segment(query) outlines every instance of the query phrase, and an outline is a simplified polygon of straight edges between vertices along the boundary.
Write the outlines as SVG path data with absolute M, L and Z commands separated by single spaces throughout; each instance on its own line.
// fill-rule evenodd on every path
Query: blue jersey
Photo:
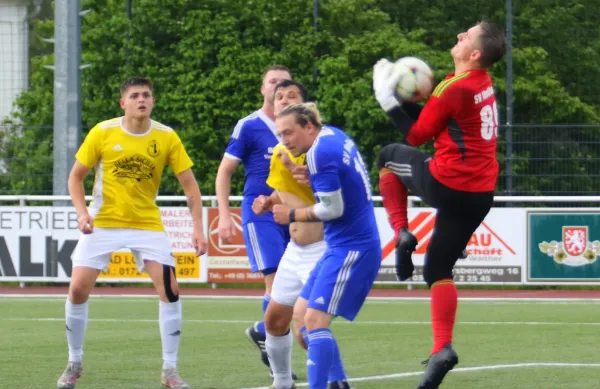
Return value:
M 312 187 L 319 202 L 322 196 L 335 192 L 340 191 L 343 199 L 343 214 L 339 218 L 324 222 L 325 241 L 329 247 L 354 246 L 381 244 L 375 216 L 369 177 L 360 154 L 351 138 L 339 129 L 330 127 L 324 127 L 307 153 L 307 162 Z
M 273 149 L 279 142 L 276 132 L 274 123 L 261 109 L 238 121 L 233 131 L 228 145 L 225 152 L 226 157 L 240 161 L 244 167 L 245 180 L 242 205 L 242 218 L 244 223 L 267 221 L 274 222 L 273 216 L 270 212 L 258 217 L 251 209 L 254 199 L 260 195 L 269 195 L 274 191 L 266 183 L 269 174 L 270 162 Z

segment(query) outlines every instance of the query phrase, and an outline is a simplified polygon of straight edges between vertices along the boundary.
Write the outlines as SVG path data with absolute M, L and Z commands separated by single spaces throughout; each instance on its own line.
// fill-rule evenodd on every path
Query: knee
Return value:
M 75 266 L 72 271 L 71 279 L 69 283 L 69 287 L 68 298 L 71 303 L 76 304 L 82 304 L 86 302 L 95 284 L 97 278 L 100 272 L 100 270 L 93 268 Z
M 453 277 L 452 272 L 452 268 L 448 269 L 444 266 L 432 266 L 430 262 L 426 262 L 424 266 L 423 271 L 423 276 L 424 280 L 430 289 L 434 283 L 443 279 L 452 279 Z
M 328 313 L 314 309 L 308 309 L 304 317 L 304 322 L 306 327 L 308 331 L 311 331 L 322 328 L 328 328 L 331 320 L 331 316 Z
M 271 335 L 276 336 L 281 336 L 285 335 L 288 331 L 290 326 L 291 318 L 291 314 L 288 314 L 287 309 L 280 309 L 281 306 L 277 304 L 269 304 L 264 319 L 266 331 Z
M 296 340 L 298 344 L 299 345 L 305 350 L 309 349 L 304 340 L 304 335 L 302 332 L 302 327 L 304 326 L 303 322 L 299 322 L 295 320 L 294 319 L 294 324 L 293 333 Z
M 165 299 L 171 303 L 177 302 L 179 299 L 179 289 L 177 281 L 175 277 L 175 268 L 167 265 L 163 265 L 163 279 L 162 288 L 159 289 L 159 294 L 162 296 L 160 297 Z
M 304 334 L 302 330 L 304 326 L 305 328 L 304 315 L 298 312 L 294 311 L 293 319 L 294 327 L 294 335 L 296 339 L 298 344 L 305 350 L 309 349 L 308 348 L 308 347 L 305 343 L 304 338 Z
M 73 304 L 82 304 L 88 301 L 91 288 L 84 282 L 79 281 L 71 282 L 69 290 L 69 301 Z
M 382 168 L 386 167 L 386 163 L 391 161 L 394 159 L 394 155 L 397 155 L 402 152 L 403 148 L 407 146 L 397 143 L 393 143 L 385 146 L 380 150 L 378 158 L 378 169 L 382 169 Z
M 393 144 L 391 144 L 384 146 L 380 151 L 378 157 L 377 166 L 379 170 L 385 167 L 386 162 L 390 161 L 389 160 L 388 156 L 390 155 L 390 151 Z
M 282 336 L 286 334 L 289 328 L 289 323 L 286 323 L 286 320 L 283 318 L 273 314 L 269 314 L 267 309 L 267 313 L 264 318 L 266 331 L 271 335 L 276 336 Z
M 292 318 L 295 324 L 298 328 L 298 332 L 299 331 L 301 327 L 305 326 L 304 315 L 305 317 L 306 311 L 301 312 L 296 309 L 295 309 L 293 313 L 293 317 Z

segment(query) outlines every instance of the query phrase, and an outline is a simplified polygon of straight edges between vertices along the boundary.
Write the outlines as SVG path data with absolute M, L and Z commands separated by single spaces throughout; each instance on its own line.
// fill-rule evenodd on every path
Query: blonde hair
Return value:
M 321 120 L 321 116 L 316 104 L 310 102 L 306 102 L 308 103 L 293 104 L 286 107 L 276 116 L 278 117 L 282 117 L 290 115 L 294 115 L 296 123 L 305 128 L 307 124 L 310 123 L 316 128 L 320 130 L 323 126 Z

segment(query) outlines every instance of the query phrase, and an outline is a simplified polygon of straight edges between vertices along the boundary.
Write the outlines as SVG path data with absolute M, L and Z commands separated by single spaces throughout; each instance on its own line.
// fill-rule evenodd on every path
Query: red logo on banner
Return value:
M 218 283 L 262 283 L 264 278 L 261 272 L 252 273 L 249 265 L 247 252 L 242 227 L 241 208 L 230 208 L 232 220 L 235 232 L 230 243 L 225 243 L 219 238 L 218 229 L 219 217 L 218 208 L 208 208 L 208 281 Z
M 231 243 L 224 243 L 219 237 L 218 231 L 219 215 L 218 208 L 208 208 L 208 232 L 209 237 L 208 248 L 208 256 L 235 256 L 246 257 L 247 253 L 243 235 L 241 212 L 241 208 L 234 208 L 230 209 L 231 216 L 235 231 L 235 235 L 233 235 Z

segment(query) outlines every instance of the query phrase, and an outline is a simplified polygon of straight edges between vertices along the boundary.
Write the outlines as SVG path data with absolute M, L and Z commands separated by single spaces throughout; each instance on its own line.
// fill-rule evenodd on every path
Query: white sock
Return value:
M 159 325 L 161 337 L 163 357 L 163 369 L 176 367 L 181 332 L 182 316 L 181 302 L 179 299 L 177 302 L 171 303 L 159 302 Z
M 66 332 L 69 350 L 69 362 L 81 362 L 83 357 L 83 346 L 85 333 L 88 317 L 88 303 L 86 302 L 82 304 L 73 304 L 67 299 L 65 306 L 66 324 Z
M 290 330 L 285 336 L 274 336 L 267 333 L 265 346 L 269 359 L 274 378 L 273 385 L 276 389 L 288 389 L 293 385 L 292 372 L 292 359 L 293 337 Z

